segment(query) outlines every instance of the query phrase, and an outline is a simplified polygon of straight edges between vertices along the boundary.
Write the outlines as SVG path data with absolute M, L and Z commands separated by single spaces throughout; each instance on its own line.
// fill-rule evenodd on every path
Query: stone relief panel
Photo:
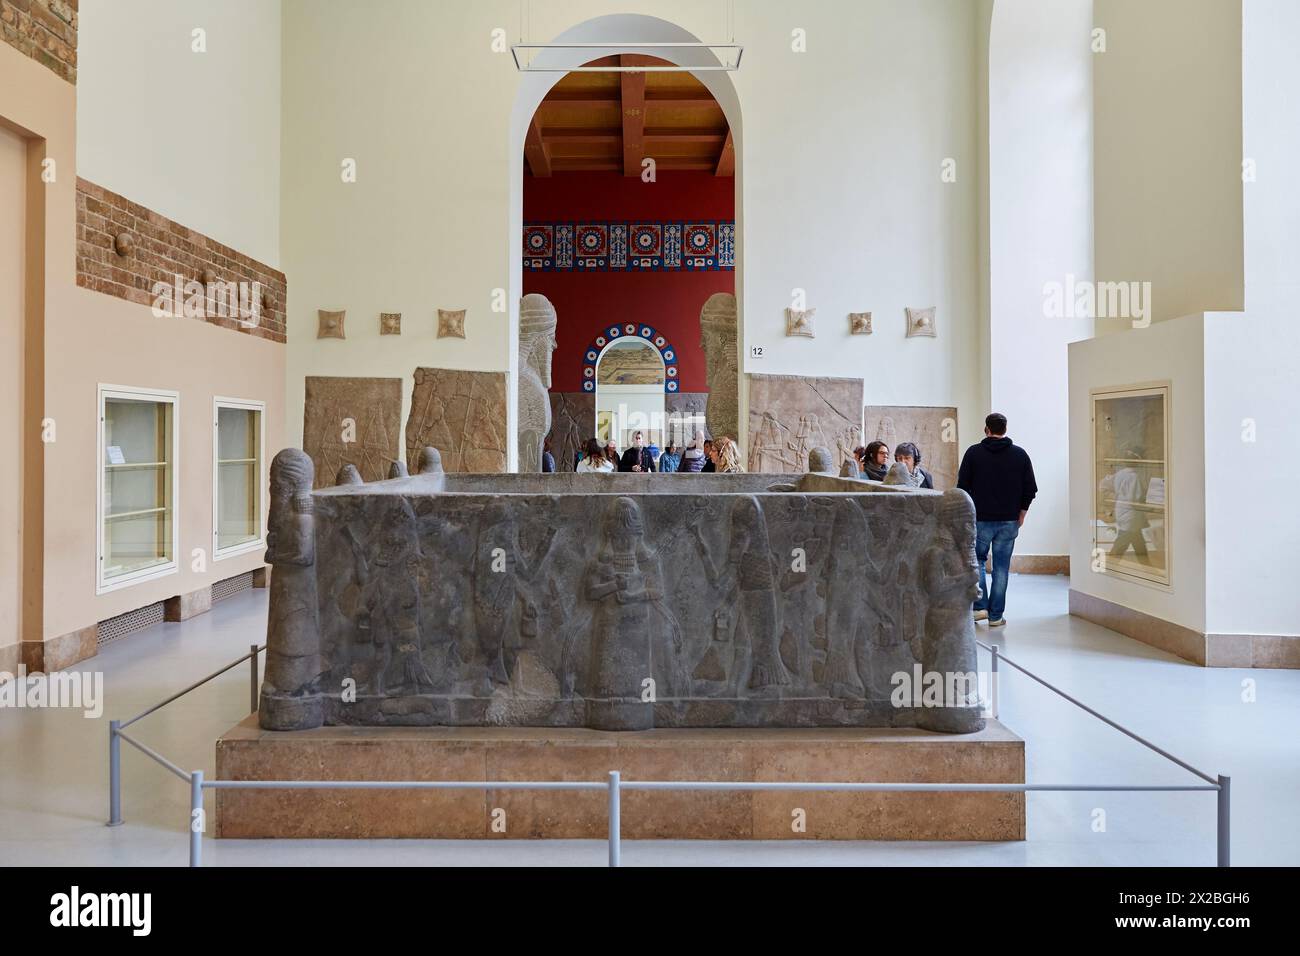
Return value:
M 505 472 L 507 459 L 506 430 L 506 374 L 502 372 L 477 372 L 432 368 L 416 368 L 409 415 L 406 425 L 407 462 L 414 461 L 422 446 L 434 446 L 441 452 L 443 467 L 447 472 Z
M 374 481 L 386 478 L 391 463 L 401 457 L 401 379 L 393 378 L 307 376 L 305 383 L 304 449 L 314 464 L 316 487 L 327 486 L 345 465 L 354 465 L 364 481 Z
M 891 456 L 899 443 L 909 441 L 917 445 L 922 454 L 921 466 L 932 474 L 937 491 L 956 487 L 960 457 L 957 441 L 957 409 L 952 407 L 884 406 L 865 406 L 864 411 L 864 443 L 877 439 L 887 443 Z
M 697 430 L 703 430 L 706 437 L 712 437 L 714 432 L 709 426 L 706 413 L 710 399 L 710 392 L 679 392 L 665 394 L 665 413 L 667 420 L 667 440 L 680 447 L 690 444 Z M 728 434 L 719 430 L 718 434 Z
M 806 470 L 809 450 L 819 446 L 831 450 L 836 471 L 852 457 L 852 450 L 861 443 L 861 404 L 863 385 L 862 379 L 784 375 L 749 374 L 749 453 L 747 467 L 752 472 L 775 473 L 802 472 Z
M 708 395 L 705 411 L 709 430 L 713 435 L 737 437 L 739 433 L 739 368 L 737 319 L 737 305 L 735 296 L 729 293 L 716 293 L 707 300 L 700 314 L 701 345 L 706 357 L 706 376 Z
M 593 437 L 595 433 L 595 397 L 593 393 L 579 392 L 550 392 L 549 397 L 551 406 L 552 420 L 550 435 L 552 453 L 555 459 L 557 472 L 573 472 L 575 468 L 575 456 L 582 448 L 587 438 Z
M 262 725 L 285 729 L 334 724 L 587 726 L 614 731 L 677 726 L 705 727 L 914 726 L 965 733 L 982 727 L 974 686 L 936 708 L 890 702 L 897 672 L 975 672 L 974 624 L 969 609 L 976 582 L 973 505 L 963 492 L 874 491 L 862 481 L 806 475 L 787 493 L 756 493 L 772 476 L 720 476 L 680 484 L 686 493 L 645 490 L 668 483 L 650 476 L 565 475 L 558 486 L 537 476 L 421 475 L 368 485 L 344 485 L 303 497 L 298 461 L 290 456 L 276 463 L 292 473 L 273 478 L 273 489 L 288 489 L 275 500 L 272 585 L 284 566 L 286 584 L 271 611 L 270 658 L 261 709 Z M 358 691 L 352 702 L 338 692 L 351 681 Z

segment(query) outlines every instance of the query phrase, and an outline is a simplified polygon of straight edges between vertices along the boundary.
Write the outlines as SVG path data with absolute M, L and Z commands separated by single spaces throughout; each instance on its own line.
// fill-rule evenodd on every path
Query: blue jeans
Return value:
M 1019 527 L 1018 521 L 977 521 L 976 554 L 979 570 L 980 596 L 972 606 L 976 611 L 987 610 L 990 621 L 1003 619 L 1005 600 L 1012 554 Z M 985 564 L 992 548 L 992 588 L 990 592 L 986 578 Z

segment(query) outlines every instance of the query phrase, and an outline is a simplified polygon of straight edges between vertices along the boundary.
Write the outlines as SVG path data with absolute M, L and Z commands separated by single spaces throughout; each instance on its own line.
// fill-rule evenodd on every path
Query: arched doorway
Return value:
M 619 449 L 631 446 L 633 432 L 642 431 L 647 443 L 663 447 L 665 440 L 666 408 L 664 398 L 667 379 L 665 358 L 651 339 L 626 334 L 612 339 L 604 346 L 595 363 L 595 436 L 603 442 L 613 439 Z
M 512 115 L 510 159 L 511 225 L 510 296 L 512 313 L 510 351 L 511 382 L 519 382 L 518 330 L 517 307 L 524 290 L 524 189 L 527 143 L 537 144 L 539 131 L 533 120 L 547 95 L 574 67 L 611 58 L 636 57 L 662 59 L 688 70 L 676 75 L 703 87 L 721 110 L 727 129 L 721 148 L 733 199 L 731 225 L 718 231 L 718 248 L 728 256 L 733 278 L 732 294 L 742 300 L 742 131 L 738 98 L 734 85 L 712 50 L 696 46 L 665 48 L 643 47 L 636 44 L 673 43 L 699 43 L 701 39 L 665 20 L 643 15 L 617 14 L 585 20 L 554 37 L 553 43 L 596 44 L 578 48 L 550 48 L 540 51 L 532 62 L 535 67 L 551 72 L 523 72 Z M 513 389 L 507 398 L 511 435 L 518 435 L 518 391 Z M 703 407 L 702 397 L 677 393 L 666 399 L 669 406 Z M 584 423 L 589 420 L 592 435 L 595 431 L 594 405 L 578 405 Z M 593 133 L 569 128 L 570 144 Z M 678 342 L 695 343 L 699 334 L 698 326 Z M 565 441 L 572 439 L 568 432 L 586 429 L 564 425 Z M 736 335 L 737 364 L 744 337 Z M 558 306 L 561 324 L 565 322 L 569 310 Z M 636 248 L 632 234 L 626 237 L 629 253 Z M 556 455 L 562 471 L 567 456 Z M 666 379 L 664 395 L 669 395 L 671 379 Z M 518 441 L 507 443 L 513 454 Z M 518 469 L 517 456 L 508 467 Z M 553 394 L 553 407 L 561 396 Z M 574 234 L 573 249 L 579 248 Z M 555 357 L 560 362 L 563 349 Z

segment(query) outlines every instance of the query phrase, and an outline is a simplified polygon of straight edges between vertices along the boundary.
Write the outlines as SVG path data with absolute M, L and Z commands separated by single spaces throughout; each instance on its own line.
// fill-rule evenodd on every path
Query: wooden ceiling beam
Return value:
M 620 73 L 623 151 L 623 168 L 625 176 L 639 176 L 645 150 L 644 133 L 646 87 L 646 74 L 642 72 Z M 620 65 L 626 67 L 644 66 L 651 62 L 647 57 L 635 55 L 620 55 Z
M 734 176 L 735 164 L 735 152 L 732 134 L 729 129 L 722 146 L 715 170 L 715 176 Z
M 527 131 L 525 143 L 525 157 L 533 176 L 541 178 L 550 177 L 552 172 L 549 151 L 542 136 L 537 116 L 535 113 Z
M 549 144 L 561 142 L 573 144 L 621 143 L 623 135 L 621 129 L 544 127 L 541 132 L 543 141 Z
M 710 131 L 706 130 L 663 128 L 649 128 L 644 131 L 644 139 L 648 141 L 718 145 L 722 145 L 729 135 L 729 130 Z

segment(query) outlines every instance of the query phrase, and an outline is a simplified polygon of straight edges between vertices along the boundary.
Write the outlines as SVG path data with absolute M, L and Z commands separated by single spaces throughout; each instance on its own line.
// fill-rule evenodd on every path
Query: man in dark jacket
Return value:
M 1016 538 L 1037 491 L 1032 465 L 1028 454 L 1006 436 L 1007 418 L 999 413 L 991 413 L 986 418 L 985 437 L 982 442 L 967 449 L 960 465 L 957 486 L 968 493 L 975 504 L 977 525 L 976 554 L 979 566 L 980 597 L 973 606 L 975 620 L 988 620 L 990 628 L 1005 625 L 1004 611 L 1011 559 Z M 992 590 L 986 582 L 985 567 L 990 551 L 992 555 Z
M 625 450 L 619 462 L 618 471 L 623 472 L 654 472 L 654 460 L 650 450 L 643 445 L 644 438 L 642 431 L 636 431 L 633 437 L 633 445 Z

